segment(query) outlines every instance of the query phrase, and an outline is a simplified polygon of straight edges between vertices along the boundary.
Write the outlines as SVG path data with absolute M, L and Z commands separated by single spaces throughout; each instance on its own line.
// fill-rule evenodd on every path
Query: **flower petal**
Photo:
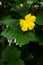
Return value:
M 25 20 L 28 22 L 31 16 L 31 14 L 29 14 L 25 16 Z
M 30 31 L 31 30 L 34 28 L 35 24 L 35 23 L 30 22 L 28 27 Z
M 24 26 L 26 22 L 24 21 L 26 20 L 20 19 L 20 26 Z
M 26 25 L 25 25 L 20 29 L 23 31 L 27 31 L 28 29 L 27 23 Z
M 34 22 L 36 21 L 36 16 L 29 14 L 25 16 L 25 19 L 20 19 L 20 22 L 21 30 L 24 31 L 32 30 L 34 28 L 35 24 Z
M 30 20 L 31 22 L 35 22 L 36 20 L 36 16 L 31 16 Z

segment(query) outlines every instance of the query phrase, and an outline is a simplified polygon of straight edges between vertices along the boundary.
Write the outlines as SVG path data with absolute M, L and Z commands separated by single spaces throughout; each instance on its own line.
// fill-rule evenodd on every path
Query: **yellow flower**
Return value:
M 29 14 L 25 16 L 25 19 L 20 19 L 20 22 L 21 30 L 24 31 L 32 30 L 34 28 L 35 24 L 34 22 L 36 21 L 36 16 Z

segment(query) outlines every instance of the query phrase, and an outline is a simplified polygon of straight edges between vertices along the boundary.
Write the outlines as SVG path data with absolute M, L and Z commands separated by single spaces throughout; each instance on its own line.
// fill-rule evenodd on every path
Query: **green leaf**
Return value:
M 18 28 L 13 28 L 11 29 L 7 29 L 4 31 L 3 31 L 1 35 L 2 35 L 8 39 L 11 40 L 16 39 L 19 46 L 21 46 L 27 44 L 31 41 L 38 41 L 40 45 L 41 43 L 43 46 L 43 35 L 41 35 L 42 33 L 41 34 L 40 32 L 40 37 L 37 32 L 37 34 L 33 31 L 23 32 Z
M 9 63 L 7 64 L 9 65 L 24 65 L 24 62 L 20 59 L 17 60 Z
M 40 12 L 39 12 L 36 19 L 36 23 L 40 25 L 43 25 L 43 11 L 42 11 Z
M 18 59 L 15 64 L 16 65 L 25 65 L 23 61 L 20 59 Z
M 5 60 L 9 62 L 15 61 L 20 57 L 20 53 L 22 53 L 15 47 L 16 48 L 10 47 L 9 46 L 3 50 L 2 54 L 2 58 L 5 62 Z
M 2 35 L 8 39 L 11 40 L 15 39 L 14 38 L 14 29 L 9 29 L 11 28 L 7 29 L 0 34 Z
M 1 23 L 6 24 L 8 26 L 15 26 L 15 23 L 19 22 L 15 19 L 12 19 L 9 15 L 8 17 L 4 17 L 2 21 L 1 19 Z
M 19 29 L 18 27 L 16 28 L 13 29 L 13 28 L 10 30 L 8 30 L 8 29 L 2 32 L 2 35 L 8 39 L 11 40 L 16 39 L 18 44 L 19 44 L 19 46 L 25 45 L 26 44 L 30 42 L 30 41 L 34 41 L 35 40 L 36 41 L 35 33 L 31 31 L 26 32 L 22 32 L 21 29 Z

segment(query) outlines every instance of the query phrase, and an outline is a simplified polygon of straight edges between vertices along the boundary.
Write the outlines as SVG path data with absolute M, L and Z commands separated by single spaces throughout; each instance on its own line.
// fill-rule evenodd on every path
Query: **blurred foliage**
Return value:
M 43 19 L 43 11 L 42 11 L 38 13 L 36 23 L 40 25 L 43 25 L 43 21 L 42 23 Z
M 43 65 L 43 0 L 0 0 L 0 65 Z M 21 31 L 21 29 L 19 23 L 20 21 L 19 20 L 23 18 L 24 18 L 25 15 L 29 14 L 30 13 L 36 16 L 36 20 L 35 25 L 36 23 L 34 30 L 25 32 Z M 16 43 L 12 42 L 10 43 L 13 45 L 9 46 L 10 41 L 9 43 L 8 40 L 11 40 L 9 41 L 13 40 L 16 39 L 16 41 L 18 44 L 17 46 Z
M 8 46 L 3 50 L 2 55 L 2 59 L 0 59 L 0 64 L 2 65 L 6 65 L 4 64 L 9 65 L 13 65 L 11 64 L 15 65 L 13 64 L 18 65 L 20 65 L 18 64 L 24 65 L 24 63 L 20 58 L 20 54 L 21 52 L 15 47 Z
M 16 61 L 20 56 L 20 51 L 18 49 L 11 47 L 8 46 L 2 53 L 2 57 L 4 61 L 5 60 L 9 62 L 11 62 L 15 60 Z M 7 52 L 6 53 L 6 51 L 7 51 Z

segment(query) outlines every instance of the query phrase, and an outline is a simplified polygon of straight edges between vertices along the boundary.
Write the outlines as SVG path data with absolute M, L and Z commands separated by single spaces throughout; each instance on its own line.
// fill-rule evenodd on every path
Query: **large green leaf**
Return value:
M 18 28 L 13 28 L 11 29 L 7 29 L 4 31 L 3 31 L 1 35 L 2 35 L 8 39 L 11 40 L 16 39 L 18 44 L 20 45 L 18 46 L 21 46 L 27 44 L 31 41 L 38 41 L 40 43 L 38 44 L 43 44 L 43 36 L 42 34 L 41 36 L 42 32 L 39 37 L 38 32 L 37 34 L 33 31 L 23 32 Z
M 43 25 L 43 11 L 42 11 L 40 12 L 39 12 L 37 16 L 36 23 L 40 25 Z
M 19 22 L 15 19 L 12 19 L 9 15 L 8 17 L 4 17 L 0 22 L 1 23 L 6 24 L 8 26 L 14 26 L 16 25 L 14 24 Z
M 20 46 L 24 45 L 31 41 L 36 41 L 36 37 L 34 32 L 33 31 L 23 32 L 18 28 L 14 28 L 10 29 L 8 31 L 8 29 L 2 32 L 2 35 L 8 39 L 11 40 L 16 39 L 17 40 L 17 44 L 18 42 Z
M 5 62 L 6 61 L 10 62 L 15 61 L 20 57 L 20 53 L 22 53 L 15 47 L 16 48 L 10 47 L 9 46 L 3 50 L 2 54 L 2 58 Z

